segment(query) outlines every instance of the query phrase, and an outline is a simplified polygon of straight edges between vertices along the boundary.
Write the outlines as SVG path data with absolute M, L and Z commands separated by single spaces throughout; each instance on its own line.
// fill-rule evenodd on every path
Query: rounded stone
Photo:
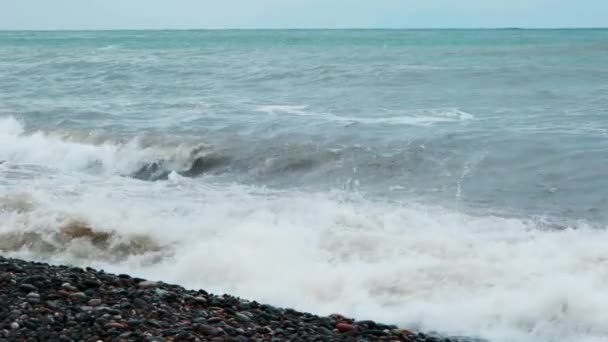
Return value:
M 218 317 L 212 317 L 208 319 L 207 318 L 207 322 L 211 324 L 214 324 L 219 323 L 223 321 L 223 319 Z
M 242 322 L 247 322 L 251 320 L 248 316 L 242 313 L 236 313 L 236 315 L 235 315 L 237 319 L 238 320 Z
M 38 293 L 34 292 L 30 292 L 26 297 L 27 301 L 31 303 L 39 303 L 40 301 L 40 296 Z
M 35 286 L 30 284 L 24 283 L 19 285 L 19 289 L 24 292 L 34 292 L 38 290 L 39 289 Z
M 207 304 L 207 300 L 206 298 L 201 296 L 196 296 L 198 297 L 194 297 L 194 301 L 200 304 Z
M 78 291 L 78 289 L 69 283 L 63 283 L 61 286 L 62 289 L 73 292 Z
M 84 300 L 88 298 L 83 292 L 77 292 L 69 295 L 69 299 L 73 301 L 80 301 Z
M 352 325 L 347 323 L 339 323 L 336 325 L 336 329 L 341 332 L 343 333 L 344 332 L 352 331 L 356 329 L 357 328 Z
M 103 300 L 95 298 L 97 299 L 91 299 L 88 303 L 88 305 L 94 307 L 98 306 L 102 304 L 102 301 Z
M 206 335 L 207 336 L 215 336 L 219 334 L 219 333 L 218 329 L 214 327 L 209 325 L 202 324 L 198 327 L 198 331 L 202 334 Z
M 96 279 L 86 279 L 82 281 L 82 285 L 86 288 L 88 289 L 91 288 L 97 288 L 101 286 L 101 282 L 100 282 Z
M 111 322 L 104 325 L 105 330 L 106 329 L 124 329 L 125 327 L 126 326 L 120 323 L 115 322 Z
M 135 319 L 130 319 L 132 320 L 127 321 L 127 324 L 130 326 L 138 326 L 142 324 L 143 322 L 143 321 Z
M 332 331 L 326 328 L 321 326 L 321 327 L 318 328 L 318 330 L 322 335 L 326 335 L 327 336 L 332 335 Z
M 143 289 L 150 289 L 158 287 L 158 282 L 152 281 L 143 281 L 139 283 L 138 286 Z

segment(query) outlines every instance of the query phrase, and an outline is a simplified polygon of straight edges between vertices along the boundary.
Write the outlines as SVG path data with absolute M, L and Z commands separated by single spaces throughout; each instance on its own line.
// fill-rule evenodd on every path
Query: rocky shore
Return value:
M 359 321 L 336 314 L 328 317 L 322 317 L 289 309 L 283 309 L 227 295 L 213 295 L 203 290 L 189 291 L 179 286 L 136 278 L 124 274 L 114 275 L 88 268 L 84 269 L 64 266 L 55 266 L 0 257 L 0 341 L 147 341 L 151 342 L 176 341 L 379 341 L 444 342 L 464 341 L 464 339 L 431 336 L 367 320 Z

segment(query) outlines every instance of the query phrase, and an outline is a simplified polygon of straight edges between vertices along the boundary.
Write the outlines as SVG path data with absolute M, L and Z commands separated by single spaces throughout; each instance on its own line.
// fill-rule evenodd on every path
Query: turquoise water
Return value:
M 606 122 L 608 95 L 607 30 L 472 30 L 380 31 L 226 31 L 4 32 L 0 34 L 1 114 L 19 118 L 31 129 L 107 130 L 107 134 L 131 137 L 144 133 L 164 134 L 210 145 L 227 159 L 210 173 L 227 179 L 279 187 L 342 188 L 355 179 L 359 190 L 396 198 L 404 196 L 427 197 L 450 204 L 461 203 L 535 215 L 545 215 L 605 221 L 606 189 Z M 276 161 L 273 167 L 267 167 L 268 158 Z
M 601 341 L 608 332 L 595 316 L 605 298 L 594 291 L 606 286 L 602 247 L 608 213 L 608 30 L 575 30 L 347 30 L 0 32 L 0 161 L 0 196 L 13 204 L 0 205 L 0 233 L 31 230 L 50 236 L 61 230 L 64 223 L 75 218 L 128 240 L 135 233 L 166 243 L 167 256 L 154 250 L 119 261 L 75 252 L 83 242 L 55 243 L 52 253 L 30 241 L 2 248 L 24 257 L 100 265 L 109 269 L 133 271 L 185 284 L 238 292 L 277 303 L 319 311 L 337 310 L 435 330 L 494 338 L 498 341 Z M 289 272 L 272 292 L 263 287 L 263 276 L 243 271 L 265 261 L 273 269 L 284 267 L 276 257 L 264 254 L 273 249 L 290 265 L 316 275 L 313 285 Z M 231 262 L 204 254 L 216 263 L 191 265 L 201 255 L 181 254 L 184 250 L 209 251 L 232 245 L 241 250 Z M 452 322 L 452 308 L 467 298 L 471 312 L 459 322 Z M 171 263 L 182 264 L 201 278 L 163 268 Z M 576 304 L 569 301 L 574 285 L 587 296 Z M 218 275 L 217 263 L 241 275 Z M 543 285 L 548 289 L 546 298 L 530 298 Z M 523 312 L 501 302 L 529 303 Z M 333 280 L 334 268 L 346 273 Z M 264 237 L 265 244 L 252 238 L 257 234 Z M 562 304 L 574 309 L 563 313 Z

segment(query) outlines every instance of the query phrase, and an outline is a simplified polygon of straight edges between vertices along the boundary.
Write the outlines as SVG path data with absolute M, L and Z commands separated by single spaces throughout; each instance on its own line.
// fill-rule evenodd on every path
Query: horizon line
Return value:
M 250 27 L 236 28 L 93 28 L 71 29 L 52 28 L 30 29 L 0 29 L 0 32 L 79 32 L 88 31 L 92 32 L 115 31 L 257 31 L 307 31 L 321 30 L 328 31 L 333 30 L 337 31 L 356 30 L 366 31 L 381 30 L 603 30 L 608 29 L 608 27 L 595 27 L 591 26 L 587 27 L 520 27 L 514 26 L 512 27 L 506 26 L 504 27 L 340 27 L 332 28 L 326 27 L 294 28 L 272 27 L 248 28 Z

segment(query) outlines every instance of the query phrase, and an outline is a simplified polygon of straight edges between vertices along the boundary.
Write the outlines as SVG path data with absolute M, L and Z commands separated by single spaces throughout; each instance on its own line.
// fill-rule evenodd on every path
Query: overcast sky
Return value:
M 134 29 L 207 28 L 432 28 L 519 27 L 608 27 L 608 0 L 0 0 L 0 29 Z

